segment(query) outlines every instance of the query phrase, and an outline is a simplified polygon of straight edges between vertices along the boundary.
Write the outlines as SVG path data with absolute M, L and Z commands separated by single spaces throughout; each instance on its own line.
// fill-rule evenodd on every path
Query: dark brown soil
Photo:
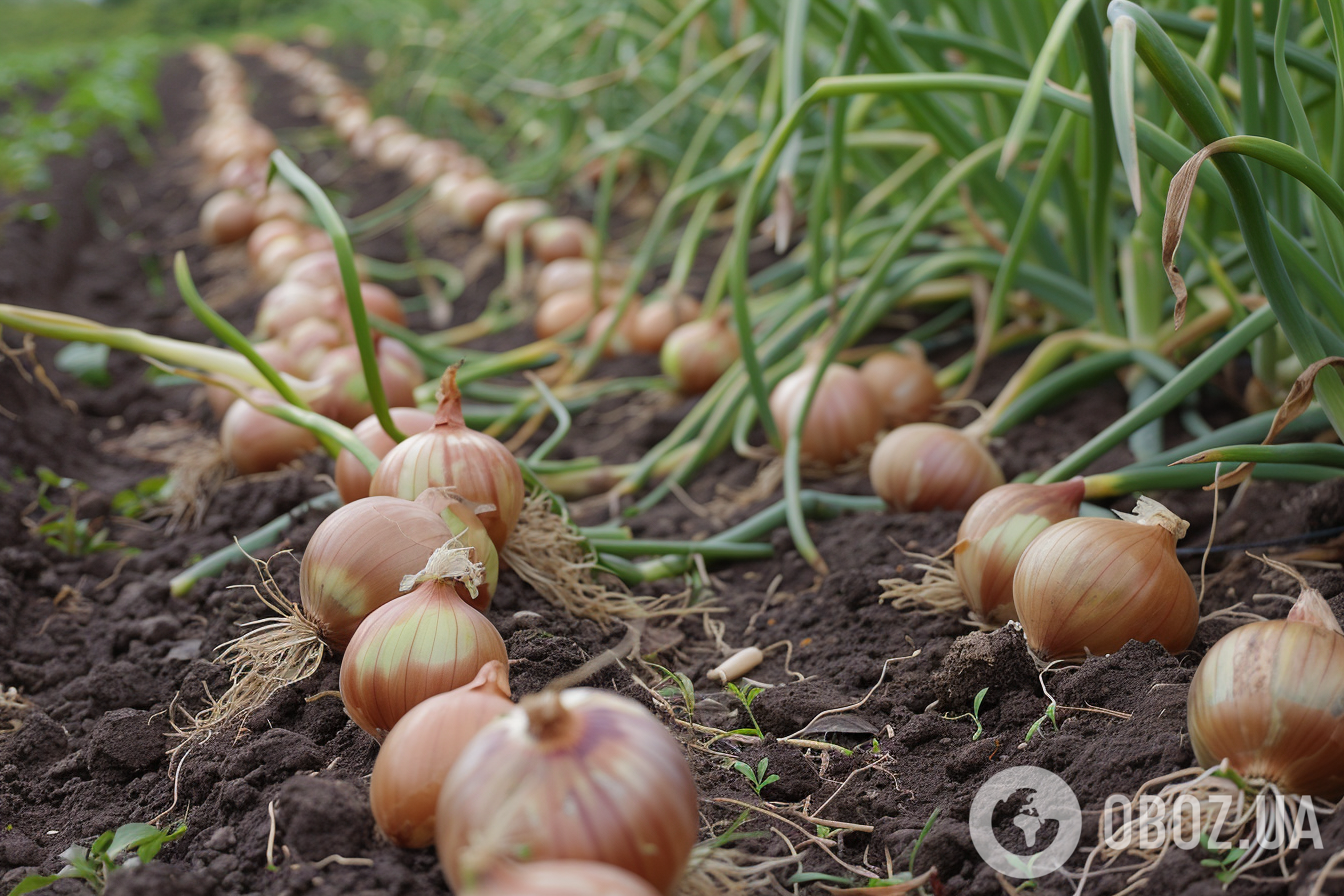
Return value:
M 334 691 L 340 665 L 329 659 L 315 677 L 278 694 L 233 737 L 220 736 L 193 750 L 172 778 L 165 755 L 170 711 L 196 708 L 227 684 L 212 650 L 265 611 L 249 590 L 229 589 L 258 579 L 242 565 L 174 600 L 167 582 L 181 567 L 327 489 L 321 460 L 287 473 L 229 481 L 194 531 L 169 533 L 163 520 L 135 524 L 110 518 L 111 497 L 164 468 L 103 450 L 109 439 L 163 418 L 210 425 L 191 388 L 148 383 L 142 361 L 113 354 L 111 387 L 94 389 L 53 370 L 54 344 L 42 341 L 37 354 L 75 413 L 7 362 L 0 364 L 0 485 L 0 683 L 31 701 L 0 739 L 0 893 L 29 873 L 57 871 L 61 850 L 129 821 L 186 822 L 188 832 L 147 867 L 113 875 L 109 894 L 446 893 L 433 851 L 394 849 L 376 833 L 367 805 L 367 780 L 378 746 L 348 719 Z M 1186 688 L 1200 656 L 1233 623 L 1205 622 L 1191 650 L 1177 657 L 1142 643 L 1048 676 L 1059 705 L 1112 711 L 1065 710 L 1026 744 L 1026 734 L 1048 705 L 1019 633 L 972 633 L 954 618 L 900 613 L 878 602 L 878 580 L 913 571 L 902 549 L 936 554 L 951 544 L 956 514 L 854 515 L 812 525 L 813 536 L 833 571 L 820 578 L 799 558 L 784 530 L 774 533 L 775 558 L 713 570 L 713 621 L 725 646 L 766 646 L 769 657 L 750 677 L 766 685 L 746 716 L 737 700 L 704 677 L 723 656 L 703 618 L 650 624 L 642 637 L 651 660 L 686 673 L 697 685 L 695 721 L 726 730 L 758 724 L 765 743 L 713 740 L 676 726 L 699 784 L 707 836 L 721 833 L 750 803 L 816 831 L 803 817 L 873 828 L 832 833 L 834 856 L 877 875 L 905 868 L 926 820 L 939 813 L 914 862 L 916 872 L 935 865 L 945 894 L 1004 892 L 971 845 L 966 818 L 976 789 L 1002 768 L 1028 763 L 1055 771 L 1074 788 L 1085 810 L 1194 762 L 1184 730 Z M 0 301 L 44 307 L 184 338 L 205 339 L 170 285 L 151 286 L 184 247 L 205 293 L 246 329 L 259 294 L 224 252 L 207 258 L 192 236 L 198 207 L 182 142 L 200 108 L 196 70 L 176 58 L 167 62 L 161 84 L 166 123 L 155 168 L 140 168 L 116 140 L 102 140 L 87 159 L 56 162 L 56 227 L 11 222 L 0 240 Z M 558 612 L 507 572 L 490 613 L 508 644 L 514 693 L 526 695 L 617 642 L 622 634 Z M 304 150 L 304 165 L 363 211 L 387 201 L 402 187 L 395 179 L 354 164 L 306 130 L 314 121 L 290 111 L 288 82 L 249 63 L 258 91 L 257 115 Z M 1256 486 L 1219 521 L 1220 540 L 1253 541 L 1339 525 L 1344 518 L 1340 486 Z M 1123 392 L 1107 384 L 1018 428 L 995 449 L 1010 476 L 1057 460 L 1123 411 Z M 71 557 L 31 536 L 20 518 L 36 519 L 37 467 L 89 483 L 76 512 L 138 552 Z M 612 399 L 581 415 L 558 457 L 596 453 L 614 462 L 636 458 L 666 433 L 688 404 L 653 410 Z M 798 870 L 848 873 L 794 828 L 752 811 L 740 830 L 766 834 L 739 844 L 753 853 L 782 857 L 790 840 L 801 858 L 776 872 L 781 883 Z M 722 518 L 713 523 L 673 499 L 631 523 L 641 536 L 688 538 L 740 520 L 767 504 L 715 504 Z M 1205 613 L 1288 585 L 1266 581 L 1240 551 L 1210 560 Z M 1327 855 L 1344 847 L 1344 816 L 1321 821 L 1326 848 L 1301 855 L 1293 882 L 1240 879 L 1228 891 L 1237 894 L 1307 893 Z M 1223 889 L 1197 853 L 1174 850 L 1150 877 L 1149 891 L 1215 894 Z M 688 491 L 701 505 L 751 484 L 758 465 L 727 455 L 713 462 Z M 1161 496 L 1194 523 L 1193 544 L 1207 535 L 1211 498 L 1194 493 Z M 756 795 L 744 777 L 724 764 L 768 760 L 779 780 Z M 610 668 L 592 681 L 649 703 L 628 669 Z M 322 515 L 308 513 L 272 548 L 302 551 Z M 1310 576 L 1340 614 L 1344 575 L 1323 570 Z M 976 397 L 987 401 L 1020 358 L 993 363 Z M 494 267 L 462 298 L 462 312 L 479 307 L 500 275 Z M 297 595 L 297 561 L 280 557 L 274 567 L 281 588 Z M 865 475 L 855 474 L 818 484 L 832 491 L 869 492 Z M 850 752 L 806 750 L 776 742 L 791 736 L 833 742 Z M 1058 874 L 1040 879 L 1036 893 L 1071 893 L 1075 883 Z M 394 235 L 362 248 L 394 260 L 402 247 Z M 1121 875 L 1090 882 L 1088 893 L 1114 893 L 1125 885 Z M 997 830 L 1006 846 L 1025 845 L 1006 820 Z M 967 713 L 982 687 L 981 737 Z M 1128 458 L 1118 449 L 1096 467 L 1111 469 Z M 267 868 L 272 807 L 274 812 L 274 868 Z M 370 866 L 332 863 L 331 856 L 373 860 Z M 52 892 L 81 892 L 68 881 Z M 819 712 L 848 707 L 813 724 Z

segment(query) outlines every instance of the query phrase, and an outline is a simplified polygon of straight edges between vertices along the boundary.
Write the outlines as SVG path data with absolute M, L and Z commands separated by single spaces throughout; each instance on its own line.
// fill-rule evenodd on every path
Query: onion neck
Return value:
M 522 700 L 520 704 L 527 716 L 529 733 L 537 742 L 545 744 L 553 743 L 570 735 L 575 727 L 576 721 L 574 714 L 563 705 L 559 690 L 545 690 Z
M 1121 519 L 1141 525 L 1157 526 L 1167 531 L 1176 542 L 1186 534 L 1190 524 L 1157 501 L 1146 496 L 1140 496 L 1132 513 L 1118 513 Z
M 463 414 L 461 394 L 456 382 L 457 369 L 459 365 L 453 365 L 444 370 L 437 396 L 438 403 L 435 415 L 435 427 L 445 427 L 466 428 Z

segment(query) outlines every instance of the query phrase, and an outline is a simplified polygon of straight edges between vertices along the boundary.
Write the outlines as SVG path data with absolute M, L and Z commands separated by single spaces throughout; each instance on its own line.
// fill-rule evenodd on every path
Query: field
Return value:
M 1192 743 L 1191 685 L 1203 658 L 1232 631 L 1284 618 L 1302 588 L 1285 563 L 1344 617 L 1339 376 L 1315 361 L 1344 354 L 1335 62 L 1315 3 L 580 3 L 528 17 L 527 4 L 396 4 L 385 16 L 352 1 L 207 22 L 209 52 L 179 23 L 93 51 L 72 42 L 17 55 L 0 78 L 0 894 L 60 873 L 47 892 L 111 894 L 452 893 L 434 848 L 397 847 L 375 823 L 369 789 L 380 746 L 347 712 L 341 656 L 329 640 L 307 675 L 233 664 L 219 648 L 300 599 L 300 558 L 339 505 L 331 456 L 354 437 L 297 373 L 285 380 L 313 402 L 257 398 L 265 373 L 215 347 L 263 328 L 271 279 L 247 239 L 210 238 L 201 209 L 231 176 L 240 196 L 285 195 L 321 249 L 354 274 L 343 245 L 370 261 L 362 279 L 395 293 L 405 326 L 336 305 L 346 339 L 408 344 L 428 379 L 414 389 L 433 410 L 438 376 L 459 361 L 467 425 L 491 430 L 521 462 L 531 499 L 501 555 L 501 571 L 486 617 L 500 633 L 515 702 L 563 683 L 628 697 L 676 740 L 695 784 L 700 844 L 673 893 L 1344 893 L 1344 640 L 1323 667 L 1285 648 L 1284 674 L 1306 684 L 1270 704 L 1286 714 L 1311 690 L 1321 722 L 1296 717 L 1270 765 L 1205 762 Z M 828 365 L 851 371 L 878 349 L 920 344 L 941 402 L 929 414 L 979 438 L 1004 481 L 1053 483 L 1081 475 L 1085 515 L 1130 511 L 1141 493 L 1191 524 L 1176 544 L 1174 583 L 1109 647 L 1054 651 L 1018 590 L 1015 617 L 945 599 L 967 500 L 947 497 L 980 474 L 954 470 L 942 500 L 919 494 L 920 472 L 880 498 L 873 444 L 903 430 L 840 389 L 802 398 Z M 439 184 L 460 166 L 585 222 L 579 254 L 623 266 L 606 285 L 589 268 L 584 310 L 554 333 L 538 334 L 539 239 L 520 225 L 493 245 Z M 973 839 L 975 796 L 997 773 L 1026 765 L 1058 774 L 1081 806 L 1081 840 L 1058 871 L 996 870 Z M 1106 849 L 1102 809 L 1198 778 L 1245 801 L 1231 849 L 1195 842 Z M 658 353 L 622 349 L 639 297 L 686 292 L 695 317 L 736 335 L 716 385 L 690 395 Z M 199 382 L 201 375 L 309 427 L 312 441 L 261 470 L 231 453 Z M 1191 289 L 1182 329 L 1162 258 L 1175 167 L 1217 135 L 1209 122 L 1247 136 L 1204 167 L 1176 260 Z M 342 137 L 339 110 L 405 116 L 401 132 L 461 141 L 423 178 L 408 158 Z M 992 810 L 990 834 L 1006 852 L 1031 855 L 1064 836 L 1064 823 L 1013 790 Z M 220 105 L 243 108 L 275 143 L 231 170 L 218 136 L 195 138 Z M 1266 844 L 1267 804 L 1310 816 L 1318 844 Z M 97 863 L 102 833 L 140 823 L 144 861 Z M 1285 771 L 1294 745 L 1332 768 L 1314 788 Z M 789 373 L 804 370 L 796 406 L 773 418 L 766 398 Z M 744 647 L 764 652 L 746 672 L 715 681 L 709 673 Z M 289 675 L 226 714 L 238 681 Z M 1193 636 L 1155 625 L 1190 595 Z M 616 298 L 606 328 L 589 326 L 599 283 Z M 1259 461 L 1254 477 L 1202 489 L 1242 461 Z M 1070 561 L 1106 557 L 1107 539 L 1089 536 Z M 118 21 L 146 31 L 153 4 L 133 5 Z M 1304 412 L 1261 448 L 1277 409 Z M 1103 593 L 1124 570 L 1104 565 L 1087 592 Z M 1139 122 L 1132 153 L 1110 112 Z M 924 458 L 927 471 L 959 450 L 947 441 Z

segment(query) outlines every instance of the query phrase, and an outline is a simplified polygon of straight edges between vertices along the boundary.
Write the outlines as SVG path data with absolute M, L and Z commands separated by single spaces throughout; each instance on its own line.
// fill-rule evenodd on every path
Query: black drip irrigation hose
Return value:
M 1207 549 L 1210 553 L 1225 553 L 1235 551 L 1321 541 L 1344 533 L 1344 526 L 1326 528 L 1283 538 L 1233 544 L 1215 545 L 1210 548 L 1195 546 L 1177 548 L 1176 552 L 1179 557 L 1201 557 Z

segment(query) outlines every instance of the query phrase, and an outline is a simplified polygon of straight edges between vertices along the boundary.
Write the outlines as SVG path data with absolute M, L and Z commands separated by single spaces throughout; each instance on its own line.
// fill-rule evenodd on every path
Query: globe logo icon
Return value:
M 969 824 L 972 841 L 982 859 L 991 867 L 1010 878 L 1037 878 L 1057 870 L 1073 855 L 1081 836 L 1082 814 L 1075 794 L 1058 775 L 1034 766 L 1019 766 L 996 773 L 978 791 L 971 805 Z M 1025 846 L 1025 852 L 1011 851 L 1001 842 L 994 825 L 996 815 L 1002 820 L 1006 811 L 1014 811 L 1009 820 L 1020 833 Z

